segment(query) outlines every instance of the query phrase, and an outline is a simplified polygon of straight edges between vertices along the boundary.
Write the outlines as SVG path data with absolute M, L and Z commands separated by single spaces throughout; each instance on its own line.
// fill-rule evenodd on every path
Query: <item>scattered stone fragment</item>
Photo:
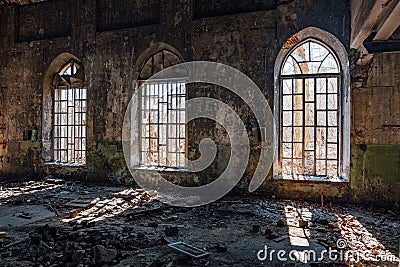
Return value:
M 289 236 L 287 235 L 283 235 L 285 236 L 278 237 L 272 240 L 275 242 L 278 243 L 284 240 L 289 238 Z
M 175 236 L 177 236 L 179 233 L 178 227 L 174 226 L 168 226 L 167 228 L 166 226 L 164 233 L 165 231 L 166 236 L 170 237 Z
M 158 223 L 156 222 L 149 222 L 147 226 L 150 227 L 157 227 L 158 225 Z
M 69 216 L 70 218 L 74 218 L 78 216 L 78 211 L 75 209 L 71 210 L 70 209 Z
M 302 228 L 308 228 L 309 226 L 309 222 L 305 220 L 299 220 L 299 227 Z
M 259 226 L 261 225 L 254 224 L 256 225 L 252 225 L 252 229 L 249 231 L 252 233 L 256 233 L 260 232 L 261 227 Z
M 117 253 L 115 249 L 108 249 L 101 245 L 96 245 L 96 246 L 92 248 L 93 255 L 94 261 L 96 264 L 109 263 L 113 261 L 116 257 Z
M 325 218 L 318 220 L 317 223 L 323 225 L 328 225 L 330 223 L 330 219 L 328 218 Z
M 277 222 L 277 226 L 282 227 L 283 227 L 287 226 L 287 222 L 283 220 L 278 220 Z

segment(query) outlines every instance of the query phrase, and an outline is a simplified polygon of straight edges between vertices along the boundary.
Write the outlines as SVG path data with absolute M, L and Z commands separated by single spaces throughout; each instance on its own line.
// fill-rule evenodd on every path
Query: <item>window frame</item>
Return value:
M 142 164 L 141 145 L 142 147 L 141 129 L 142 112 L 141 105 L 141 86 L 147 82 L 154 82 L 158 80 L 168 81 L 175 80 L 185 84 L 185 101 L 187 101 L 189 95 L 187 82 L 188 80 L 187 73 L 176 73 L 171 76 L 162 74 L 163 75 L 156 75 L 162 70 L 171 66 L 185 62 L 182 55 L 173 47 L 165 43 L 160 42 L 154 44 L 149 47 L 139 56 L 134 68 L 135 86 L 135 97 L 130 101 L 133 101 L 133 106 L 130 117 L 136 119 L 132 120 L 130 138 L 131 138 L 129 151 L 130 157 L 129 163 L 132 168 L 138 170 L 154 170 L 166 172 L 186 172 L 186 158 L 188 154 L 188 128 L 186 123 L 185 126 L 185 146 L 184 150 L 185 166 L 146 166 Z M 158 60 L 162 59 L 162 66 L 160 69 L 160 64 L 156 65 L 156 57 Z M 187 110 L 185 106 L 185 117 L 187 117 Z
M 281 131 L 281 109 L 282 105 L 281 78 L 281 71 L 287 58 L 296 47 L 300 44 L 311 40 L 324 46 L 335 56 L 342 76 L 340 80 L 339 95 L 338 107 L 341 129 L 339 133 L 340 142 L 339 147 L 340 152 L 338 174 L 337 179 L 330 179 L 322 177 L 303 177 L 302 180 L 297 180 L 292 177 L 289 181 L 303 181 L 326 182 L 344 182 L 346 183 L 350 181 L 350 80 L 348 56 L 346 48 L 343 45 L 335 36 L 323 30 L 313 27 L 308 27 L 290 37 L 279 52 L 275 62 L 274 73 L 274 117 L 275 121 L 274 134 L 274 150 L 273 179 L 285 179 L 282 175 L 282 169 L 280 153 L 281 147 L 281 141 L 283 137 Z
M 80 69 L 84 70 L 82 65 L 74 59 L 71 59 L 60 68 L 58 72 L 54 76 L 53 80 L 52 101 L 52 111 L 51 115 L 52 119 L 52 125 L 51 152 L 52 162 L 61 165 L 79 165 L 86 166 L 87 154 L 86 146 L 87 140 L 87 104 L 88 100 L 87 93 L 87 88 L 84 77 L 79 86 L 73 86 L 72 82 L 70 84 L 64 79 L 64 85 L 60 85 L 60 79 L 67 78 L 73 78 Z M 56 117 L 57 114 L 66 114 L 67 120 L 66 124 L 57 124 Z M 67 126 L 67 136 L 56 135 L 56 129 L 57 125 L 61 129 Z M 60 144 L 62 138 L 67 139 L 67 147 L 66 148 L 56 147 L 56 138 Z M 73 124 L 69 124 L 69 118 L 70 114 L 68 109 L 73 108 L 72 117 Z M 67 161 L 62 161 L 62 151 L 67 152 Z M 66 102 L 66 112 L 61 112 L 62 107 L 61 102 Z M 64 101 L 61 95 L 63 90 L 67 91 L 67 97 Z M 80 146 L 76 150 L 76 140 L 77 138 L 81 140 Z M 71 67 L 73 73 L 64 75 L 65 71 Z M 80 111 L 76 112 L 76 104 L 77 100 L 80 104 Z M 80 135 L 77 137 L 75 129 L 76 127 L 80 127 Z M 81 160 L 76 159 L 76 151 L 80 151 Z M 80 114 L 79 124 L 76 124 L 76 113 Z M 58 113 L 56 110 L 56 102 L 60 103 Z M 73 128 L 71 136 L 69 134 L 69 127 Z M 73 105 L 69 107 L 68 102 L 73 100 Z M 57 90 L 59 90 L 59 99 L 56 99 Z M 73 97 L 69 100 L 69 93 L 73 93 Z M 79 90 L 79 95 L 76 99 L 76 91 Z M 70 145 L 74 146 L 72 150 L 68 149 Z M 73 160 L 69 161 L 70 153 L 72 153 L 71 157 Z M 74 72 L 76 65 L 80 66 Z M 73 143 L 68 142 L 71 137 Z M 84 123 L 83 122 L 83 117 L 85 118 Z M 58 157 L 55 153 L 59 153 Z M 81 94 L 85 96 L 84 98 Z
M 177 166 L 169 166 L 158 164 L 144 164 L 143 159 L 142 153 L 145 152 L 142 147 L 143 132 L 142 131 L 143 123 L 143 119 L 142 115 L 143 111 L 142 102 L 142 90 L 138 90 L 138 99 L 139 119 L 139 127 L 138 125 L 139 133 L 139 166 L 143 168 L 160 168 L 181 169 L 185 169 L 187 165 Z M 176 79 L 144 80 L 138 80 L 140 85 L 138 89 L 143 89 L 142 87 L 148 84 L 183 84 L 184 88 L 185 102 L 187 99 L 187 86 L 185 78 L 174 78 Z M 184 121 L 184 123 L 176 123 L 176 125 L 184 125 L 184 149 L 183 156 L 185 161 L 188 151 L 188 146 L 187 142 L 188 138 L 187 133 L 187 125 Z M 168 139 L 172 139 L 168 135 L 168 128 L 171 124 L 167 121 L 166 125 L 167 131 L 166 135 L 167 145 L 166 143 L 167 150 L 166 155 L 167 153 L 166 160 L 168 157 Z M 158 154 L 159 152 L 160 143 L 159 141 L 160 137 L 158 135 L 157 139 Z M 158 118 L 157 127 L 159 133 L 160 123 L 159 116 Z M 186 106 L 185 104 L 183 111 L 185 114 L 185 119 L 187 115 Z M 182 138 L 175 137 L 174 140 L 176 141 L 182 139 Z M 167 117 L 169 116 L 169 109 L 167 106 Z M 182 154 L 175 151 L 174 154 Z M 175 149 L 179 146 L 176 144 Z M 167 98 L 169 93 L 167 91 Z M 158 110 L 158 114 L 160 114 L 159 109 Z M 175 133 L 178 134 L 179 130 Z M 169 104 L 167 99 L 167 105 Z M 147 139 L 152 139 L 150 138 L 144 138 Z M 158 156 L 159 160 L 161 158 Z M 157 97 L 160 98 L 160 96 Z

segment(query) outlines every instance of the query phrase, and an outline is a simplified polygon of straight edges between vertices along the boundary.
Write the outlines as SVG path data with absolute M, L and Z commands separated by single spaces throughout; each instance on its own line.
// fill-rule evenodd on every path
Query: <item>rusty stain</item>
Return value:
M 289 49 L 296 45 L 298 42 L 299 44 L 299 38 L 298 40 L 297 34 L 295 34 L 289 38 L 285 43 L 283 46 L 284 49 Z

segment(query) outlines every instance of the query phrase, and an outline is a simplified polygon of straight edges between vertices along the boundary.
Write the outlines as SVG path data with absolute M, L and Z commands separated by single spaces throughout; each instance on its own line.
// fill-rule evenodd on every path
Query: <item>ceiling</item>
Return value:
M 31 4 L 41 2 L 47 1 L 45 0 L 0 0 L 0 4 L 2 5 L 9 4 L 13 4 L 22 5 Z
M 376 45 L 380 44 L 385 46 L 384 42 L 389 40 L 393 43 L 387 45 L 394 45 L 393 40 L 398 42 L 400 30 L 400 0 L 352 0 L 352 25 L 351 48 L 356 49 L 361 53 L 365 64 L 369 62 L 370 57 L 364 46 L 364 42 L 372 33 L 374 38 L 368 42 L 376 42 Z

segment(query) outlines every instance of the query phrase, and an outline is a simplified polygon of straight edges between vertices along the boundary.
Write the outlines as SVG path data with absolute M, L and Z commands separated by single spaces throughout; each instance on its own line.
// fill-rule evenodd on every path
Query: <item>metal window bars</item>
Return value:
M 283 66 L 281 77 L 281 108 L 280 154 L 282 175 L 293 178 L 311 176 L 334 178 L 339 176 L 340 164 L 340 133 L 341 129 L 340 106 L 340 87 L 341 75 L 337 62 L 332 53 L 321 45 L 309 41 L 296 48 L 288 57 Z M 315 47 L 315 52 L 310 48 Z M 322 72 L 320 66 L 324 66 Z
M 185 164 L 186 140 L 186 125 L 185 121 L 186 117 L 185 107 L 186 93 L 185 82 L 177 80 L 160 81 L 148 82 L 142 85 L 140 93 L 141 116 L 140 123 L 140 135 L 141 139 L 140 148 L 141 165 L 146 166 L 161 167 L 184 168 Z
M 66 81 L 66 79 L 70 79 L 76 72 L 75 62 L 71 62 L 68 66 L 64 66 L 63 71 L 59 77 L 64 80 L 59 82 L 55 85 L 54 93 L 53 112 L 54 125 L 53 123 L 53 160 L 60 163 L 71 163 L 84 164 L 86 161 L 86 111 L 87 89 L 82 85 L 78 86 L 70 83 L 70 80 Z

